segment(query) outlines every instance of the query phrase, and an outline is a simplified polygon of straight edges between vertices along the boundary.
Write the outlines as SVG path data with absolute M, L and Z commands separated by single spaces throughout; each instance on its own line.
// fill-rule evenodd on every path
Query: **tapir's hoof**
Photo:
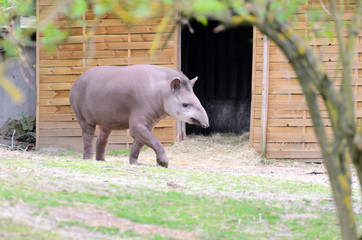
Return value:
M 157 164 L 162 167 L 168 168 L 168 162 L 164 162 L 158 161 Z

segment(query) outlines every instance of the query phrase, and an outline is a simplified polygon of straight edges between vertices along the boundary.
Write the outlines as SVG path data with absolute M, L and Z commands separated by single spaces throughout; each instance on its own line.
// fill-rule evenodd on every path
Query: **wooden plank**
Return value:
M 81 129 L 79 128 L 75 128 L 67 129 L 63 128 L 61 129 L 40 129 L 40 131 L 39 132 L 42 137 L 61 137 L 76 136 L 81 137 L 82 135 Z
M 274 62 L 270 63 L 270 71 L 286 71 L 286 70 L 290 71 L 294 71 L 291 65 L 290 64 L 280 63 L 272 63 Z M 337 62 L 331 62 L 327 61 L 329 62 L 325 62 L 322 64 L 322 68 L 326 70 L 332 70 L 339 69 L 339 70 L 343 69 L 343 65 Z M 352 69 L 358 69 L 362 68 L 362 63 L 361 62 L 353 64 Z M 257 62 L 256 67 L 258 70 L 262 70 L 263 67 L 262 64 L 258 63 Z
M 273 127 L 301 127 L 305 126 L 312 127 L 313 125 L 312 120 L 308 118 L 309 119 L 294 119 L 290 118 L 288 119 L 275 119 L 271 118 L 269 119 L 268 120 L 268 126 Z M 256 127 L 260 127 L 261 125 L 260 119 L 255 119 L 254 122 L 255 120 L 254 126 Z M 326 127 L 331 126 L 329 119 L 323 119 L 324 121 L 324 126 Z
M 40 90 L 70 90 L 73 85 L 73 83 L 68 83 L 64 82 L 62 83 L 40 83 L 39 88 L 40 86 Z
M 298 110 L 286 110 L 270 109 L 268 113 L 268 119 L 300 119 L 304 117 L 304 110 L 296 111 Z M 255 112 L 255 117 L 256 119 L 260 119 L 261 117 L 261 110 L 256 109 Z M 326 111 L 321 111 L 321 115 L 324 119 L 325 118 L 329 117 L 328 112 Z M 307 111 L 306 116 L 308 119 L 310 116 L 310 115 Z
M 296 75 L 294 71 L 291 71 L 287 69 L 284 71 L 270 71 L 269 74 L 269 78 L 272 79 L 279 78 L 277 79 L 283 78 L 287 79 L 292 78 L 296 78 Z M 260 80 L 261 78 L 262 80 L 262 71 L 260 70 L 256 70 L 256 79 Z
M 40 145 L 42 145 L 43 144 L 56 146 L 61 145 L 65 143 L 72 145 L 73 144 L 82 144 L 82 138 L 80 137 L 68 137 L 70 136 L 64 137 L 60 136 L 54 137 L 45 136 L 40 138 Z M 133 142 L 133 138 L 129 136 L 110 136 L 109 139 L 109 143 L 127 143 L 131 144 Z
M 67 122 L 47 122 L 41 121 L 38 126 L 39 126 L 39 129 L 53 129 L 74 128 L 80 128 L 79 123 L 77 121 Z
M 59 51 L 81 51 L 83 48 L 83 44 L 77 44 L 73 43 L 71 44 L 64 44 L 58 45 L 56 49 Z M 42 48 L 41 51 L 43 50 Z
M 42 75 L 39 77 L 40 81 L 40 83 L 74 83 L 76 79 L 81 75 L 79 74 L 75 75 Z
M 156 136 L 162 135 L 167 136 L 171 136 L 171 138 L 173 134 L 173 130 L 172 127 L 169 127 L 165 128 L 156 128 L 153 130 L 153 134 Z
M 83 62 L 82 59 L 76 59 L 58 60 L 60 59 L 54 60 L 42 60 L 44 59 L 40 60 L 40 66 L 45 67 L 49 67 L 66 66 L 75 66 L 77 67 L 82 66 Z
M 42 137 L 59 137 L 76 136 L 80 137 L 82 136 L 82 132 L 80 128 L 62 128 L 52 129 L 46 128 L 48 129 L 40 129 L 40 133 Z M 133 138 L 128 135 L 127 135 L 127 131 L 112 131 L 110 138 L 111 140 L 112 138 L 115 143 L 118 139 L 125 139 L 121 137 L 123 136 L 128 136 L 127 140 Z M 153 131 L 155 135 L 159 135 L 168 136 L 166 135 L 172 136 L 172 128 L 157 128 Z M 95 136 L 97 136 L 99 131 L 95 131 Z
M 276 152 L 281 151 L 320 151 L 320 147 L 318 142 L 312 143 L 276 143 L 270 142 L 267 147 L 267 151 L 272 151 Z M 252 146 L 256 149 L 260 149 L 260 143 L 256 143 Z
M 294 159 L 308 159 L 306 158 L 315 159 L 321 159 L 322 157 L 322 155 L 320 151 L 267 151 L 267 157 L 270 158 L 275 158 Z
M 41 75 L 50 75 L 57 74 L 62 75 L 67 74 L 72 75 L 77 74 L 81 74 L 87 70 L 91 68 L 89 67 L 40 67 L 39 71 Z
M 40 91 L 39 95 L 40 99 L 45 99 L 62 98 L 68 98 L 69 96 L 69 90 L 57 90 L 55 91 Z
M 324 62 L 338 62 L 338 55 L 337 53 L 333 53 L 329 54 L 330 53 L 325 53 L 321 56 L 321 60 Z M 290 63 L 284 55 L 277 55 L 275 54 L 271 56 L 270 61 L 272 63 Z M 258 63 L 262 63 L 263 54 L 259 54 L 257 55 L 256 56 L 256 62 Z
M 50 114 L 48 113 L 57 114 L 69 114 L 73 113 L 73 109 L 72 111 L 71 106 L 61 106 L 53 107 L 55 106 L 52 106 L 48 107 L 40 107 L 39 110 L 40 113 L 45 113 Z
M 98 35 L 110 34 L 110 35 L 114 34 L 133 33 L 156 33 L 157 31 L 158 25 L 151 25 L 147 26 L 138 26 L 128 27 L 124 26 L 110 27 L 99 27 L 95 30 L 95 34 Z M 166 33 L 170 33 L 173 28 L 173 25 L 170 25 L 166 27 L 165 30 Z M 88 29 L 87 34 L 89 31 Z
M 91 50 L 85 52 L 83 51 L 71 51 L 61 52 L 57 51 L 52 54 L 45 52 L 40 53 L 42 59 L 74 59 L 93 58 L 97 58 L 118 57 L 128 57 L 128 50 L 113 50 L 95 51 L 91 49 Z
M 318 142 L 317 138 L 316 138 L 315 134 L 304 134 L 284 133 L 278 133 L 276 134 L 268 134 L 268 142 L 281 143 L 305 143 L 303 142 L 309 143 L 313 142 L 314 143 Z M 260 142 L 260 134 L 255 134 L 255 142 Z
M 290 134 L 294 134 L 297 136 L 301 135 L 302 134 L 311 135 L 315 135 L 314 129 L 313 126 L 279 126 L 271 127 L 271 126 L 267 128 L 267 134 L 274 135 L 282 134 L 286 133 Z M 325 129 L 327 134 L 333 134 L 333 131 L 331 127 L 326 127 Z M 257 132 L 261 132 L 261 127 L 254 126 L 254 130 Z
M 317 53 L 325 52 L 331 54 L 338 54 L 339 51 L 338 46 L 334 45 L 323 46 L 321 45 L 322 46 L 317 46 L 312 49 Z M 276 45 L 272 45 L 272 43 L 270 47 L 270 52 L 271 56 L 276 55 L 283 55 L 282 51 Z M 262 47 L 258 47 L 258 45 L 256 49 L 256 54 L 260 55 L 263 54 L 263 50 Z M 357 44 L 356 49 L 359 53 L 362 49 L 362 46 Z M 272 57 L 271 58 L 272 60 Z
M 68 36 L 76 36 L 83 35 L 83 28 L 79 27 L 77 28 L 57 28 L 58 30 L 66 32 Z M 45 36 L 44 35 L 41 31 L 39 38 L 40 39 L 41 39 Z M 46 51 L 46 49 L 41 44 L 41 51 Z M 67 45 L 66 42 L 65 45 Z
M 149 57 L 151 56 L 150 49 L 131 49 L 130 52 L 130 56 L 133 57 Z M 157 57 L 161 56 L 166 57 L 173 57 L 174 55 L 174 49 L 170 48 L 166 49 L 159 49 L 155 51 L 155 56 Z
M 296 103 L 300 103 L 305 102 L 305 98 L 303 94 L 287 94 L 283 95 L 281 94 L 279 95 L 270 95 L 269 97 L 269 101 L 272 102 L 279 102 Z M 255 101 L 260 103 L 262 102 L 262 98 L 261 95 L 256 95 L 255 97 Z M 322 99 L 319 95 L 317 98 L 319 102 L 322 102 Z
M 108 50 L 135 49 L 150 49 L 152 44 L 152 42 L 111 42 L 109 43 L 96 43 L 92 44 L 92 47 L 94 47 L 94 50 Z M 172 48 L 175 46 L 174 45 L 173 41 L 162 42 L 161 40 L 160 45 L 161 46 L 165 46 L 162 44 L 166 44 L 165 48 Z
M 169 57 L 157 57 L 153 59 L 149 57 L 134 57 L 132 58 L 112 58 L 92 59 L 86 59 L 86 65 L 89 66 L 100 66 L 105 65 L 122 66 L 136 64 L 157 64 L 155 65 L 171 64 L 173 63 L 171 58 Z
M 133 42 L 151 42 L 155 40 L 156 34 L 154 33 L 134 33 L 130 34 L 130 41 Z M 168 39 L 169 35 L 169 33 L 162 33 L 161 36 L 160 40 L 162 41 L 166 41 Z M 173 41 L 177 42 L 177 36 L 175 36 L 174 38 L 175 40 Z
M 75 114 L 54 114 L 44 113 L 40 113 L 39 116 L 42 122 L 50 121 L 51 122 L 63 122 L 68 121 L 72 122 L 73 121 L 77 122 L 77 118 L 76 118 Z
M 66 43 L 98 43 L 117 42 L 128 42 L 128 34 L 124 33 L 125 34 L 109 35 L 97 35 L 90 37 L 82 35 L 80 36 L 69 36 L 66 41 Z

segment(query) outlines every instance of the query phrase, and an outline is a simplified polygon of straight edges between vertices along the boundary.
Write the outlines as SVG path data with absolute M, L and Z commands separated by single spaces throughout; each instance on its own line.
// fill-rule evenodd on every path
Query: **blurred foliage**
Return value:
M 20 104 L 24 99 L 23 94 L 11 80 L 6 77 L 5 72 L 6 67 L 5 64 L 5 60 L 10 57 L 19 57 L 19 61 L 24 61 L 25 57 L 22 50 L 26 45 L 34 44 L 31 40 L 31 35 L 34 33 L 35 29 L 27 28 L 21 28 L 19 20 L 20 16 L 35 16 L 35 3 L 31 0 L 0 0 L 0 49 L 0 69 L 0 85 L 10 96 L 15 103 Z M 26 79 L 25 75 L 23 79 Z
M 21 55 L 21 47 L 31 43 L 30 37 L 36 29 L 21 28 L 19 20 L 20 16 L 26 17 L 27 16 L 35 16 L 36 8 L 35 3 L 31 0 L 0 0 L 0 26 L 2 29 L 0 32 L 0 46 L 3 50 L 5 57 L 12 57 Z

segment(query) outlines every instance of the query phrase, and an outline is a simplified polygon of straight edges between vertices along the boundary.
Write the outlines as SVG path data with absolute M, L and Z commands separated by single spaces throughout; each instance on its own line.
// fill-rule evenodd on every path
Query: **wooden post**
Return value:
M 40 86 L 39 71 L 39 62 L 40 46 L 40 42 L 39 25 L 40 19 L 39 12 L 40 4 L 39 0 L 36 0 L 36 150 L 39 150 L 40 144 L 39 145 L 40 140 L 39 129 L 40 129 L 39 122 L 40 124 L 39 103 L 39 90 Z
M 255 132 L 254 128 L 255 122 L 255 106 L 256 86 L 256 82 L 257 78 L 256 76 L 257 48 L 257 38 L 258 34 L 257 30 L 254 26 L 253 29 L 253 47 L 252 52 L 253 50 L 252 63 L 252 76 L 251 95 L 251 102 L 250 121 L 250 130 L 249 145 L 252 146 L 254 145 L 254 138 Z
M 175 65 L 177 69 L 177 70 L 181 71 L 181 53 L 182 55 L 181 48 L 181 24 L 178 24 L 177 28 L 176 26 L 175 36 L 176 48 L 175 46 L 174 59 L 176 60 L 176 64 Z M 180 120 L 177 120 L 176 127 L 176 137 L 175 141 L 178 142 L 186 139 L 186 123 Z
M 263 75 L 262 96 L 262 102 L 261 123 L 261 148 L 260 150 L 262 157 L 266 157 L 266 147 L 267 129 L 268 107 L 269 82 L 269 52 L 270 42 L 266 35 L 264 35 L 263 46 Z

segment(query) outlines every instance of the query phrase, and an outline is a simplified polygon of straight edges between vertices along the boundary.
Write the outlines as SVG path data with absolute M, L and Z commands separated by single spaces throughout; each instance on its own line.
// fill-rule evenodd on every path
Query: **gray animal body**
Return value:
M 250 97 L 237 98 L 223 97 L 211 97 L 207 98 L 200 98 L 200 102 L 204 107 L 209 117 L 210 127 L 206 129 L 203 129 L 197 126 L 187 125 L 187 130 L 186 128 L 188 134 L 198 134 L 209 135 L 218 132 L 242 134 L 249 131 L 250 127 L 250 113 L 251 101 Z
M 129 128 L 130 134 L 134 139 L 129 158 L 130 164 L 137 164 L 138 156 L 143 145 L 147 145 L 155 151 L 158 165 L 168 168 L 168 160 L 163 147 L 157 138 L 152 134 L 152 130 L 159 121 L 168 115 L 191 124 L 197 124 L 204 128 L 209 126 L 208 116 L 194 93 L 192 88 L 198 78 L 190 80 L 182 73 L 170 68 L 152 65 L 135 65 L 126 67 L 104 66 L 91 68 L 82 74 L 75 82 L 70 92 L 70 103 L 81 127 L 84 149 L 83 159 L 91 159 L 93 154 L 92 141 L 96 126 L 100 126 L 96 142 L 96 160 L 105 160 L 105 150 L 111 130 L 123 130 Z

